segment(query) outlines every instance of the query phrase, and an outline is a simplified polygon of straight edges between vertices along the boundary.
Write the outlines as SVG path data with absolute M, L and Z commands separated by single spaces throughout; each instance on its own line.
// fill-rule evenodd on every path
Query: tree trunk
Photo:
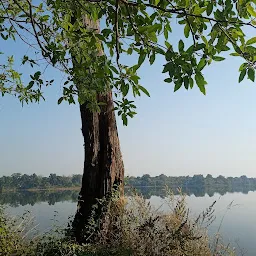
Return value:
M 105 95 L 98 95 L 98 101 L 106 103 L 101 108 L 100 113 L 92 112 L 86 107 L 86 103 L 80 105 L 80 110 L 82 125 L 82 132 L 84 139 L 84 148 L 85 152 L 84 159 L 84 170 L 81 190 L 79 195 L 77 212 L 73 222 L 73 229 L 75 237 L 78 242 L 82 242 L 83 240 L 84 227 L 88 224 L 88 220 L 91 215 L 93 205 L 97 203 L 97 199 L 101 199 L 108 196 L 111 192 L 114 185 L 118 185 L 123 193 L 124 173 L 124 167 L 120 148 L 113 102 L 112 93 L 111 91 Z M 85 18 L 85 24 L 87 27 L 99 29 L 99 22 L 95 23 Z M 101 215 L 101 209 L 98 209 L 98 215 Z M 103 54 L 102 50 L 99 55 Z
M 106 103 L 107 105 L 103 106 L 100 113 L 93 113 L 87 108 L 85 104 L 80 105 L 80 109 L 82 124 L 82 132 L 84 139 L 85 158 L 84 163 L 84 170 L 82 182 L 82 187 L 79 196 L 78 207 L 73 224 L 76 240 L 81 242 L 83 239 L 83 230 L 86 224 L 88 224 L 88 220 L 91 215 L 93 205 L 97 203 L 96 199 L 100 199 L 109 195 L 114 185 L 120 185 L 121 189 L 123 189 L 124 174 L 124 169 L 117 130 L 115 115 L 113 109 L 112 93 L 111 92 L 106 95 L 99 97 L 101 101 Z

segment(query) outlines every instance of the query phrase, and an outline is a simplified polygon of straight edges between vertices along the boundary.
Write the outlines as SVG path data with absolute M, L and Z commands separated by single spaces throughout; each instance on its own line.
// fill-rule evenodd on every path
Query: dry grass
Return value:
M 95 243 L 97 248 L 105 248 L 105 250 L 110 250 L 113 248 L 129 253 L 126 255 L 140 256 L 144 255 L 153 256 L 173 255 L 178 256 L 200 256 L 223 255 L 231 255 L 229 249 L 222 247 L 221 255 L 215 247 L 211 250 L 206 228 L 214 219 L 214 203 L 195 219 L 191 219 L 186 203 L 186 196 L 181 193 L 177 198 L 171 192 L 167 190 L 166 204 L 169 206 L 169 211 L 162 212 L 160 208 L 156 209 L 146 200 L 141 196 L 135 193 L 132 197 L 119 197 L 119 194 L 113 196 L 108 207 L 108 210 L 103 219 L 102 225 L 98 223 L 102 227 L 96 237 Z M 93 221 L 91 223 L 95 226 L 95 222 Z M 219 244 L 215 245 L 220 248 Z
M 196 218 L 191 218 L 189 211 L 186 204 L 186 196 L 181 193 L 178 197 L 167 191 L 166 203 L 169 207 L 169 210 L 164 212 L 160 208 L 156 209 L 146 200 L 141 196 L 135 193 L 130 197 L 120 197 L 119 193 L 115 193 L 107 204 L 105 200 L 99 200 L 99 204 L 107 206 L 104 216 L 99 220 L 95 219 L 93 212 L 85 236 L 86 244 L 80 245 L 76 244 L 72 239 L 51 234 L 34 240 L 30 245 L 29 251 L 23 249 L 27 247 L 28 243 L 23 243 L 19 238 L 18 234 L 24 234 L 24 229 L 22 228 L 22 232 L 17 231 L 17 225 L 9 223 L 5 218 L 5 225 L 2 225 L 5 229 L 11 226 L 12 230 L 16 230 L 13 237 L 11 232 L 1 240 L 0 236 L 0 255 L 39 256 L 228 256 L 235 255 L 233 251 L 227 246 L 223 246 L 218 238 L 211 247 L 207 233 L 207 227 L 214 219 L 214 203 Z M 3 254 L 3 250 L 8 242 L 8 253 Z M 20 227 L 24 227 L 22 222 Z M 1 235 L 1 224 L 0 226 L 0 233 Z

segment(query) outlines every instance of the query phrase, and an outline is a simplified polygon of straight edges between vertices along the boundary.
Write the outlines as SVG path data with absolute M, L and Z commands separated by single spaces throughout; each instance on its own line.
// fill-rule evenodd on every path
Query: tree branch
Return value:
M 34 20 L 32 10 L 32 5 L 29 0 L 27 0 L 27 2 L 29 6 L 29 15 L 31 22 L 35 37 L 39 46 L 42 51 L 42 54 L 45 55 L 47 51 L 46 51 L 42 45 L 37 33 Z
M 116 58 L 117 64 L 121 72 L 120 62 L 119 64 L 120 53 L 119 50 L 120 52 L 119 45 L 119 25 L 118 21 L 119 7 L 119 0 L 116 0 L 115 11 L 115 27 L 116 43 L 115 45 L 116 49 Z
M 193 17 L 203 19 L 205 19 L 209 21 L 213 21 L 217 23 L 225 23 L 241 25 L 250 26 L 254 28 L 256 28 L 256 26 L 255 26 L 249 22 L 235 21 L 224 20 L 220 20 L 213 18 L 205 16 L 188 13 L 185 8 L 177 8 L 167 9 L 151 4 L 143 3 L 143 5 L 156 9 L 163 12 L 177 14 Z M 141 5 L 137 3 L 132 1 L 120 0 L 121 1 L 126 4 L 133 6 L 138 6 Z

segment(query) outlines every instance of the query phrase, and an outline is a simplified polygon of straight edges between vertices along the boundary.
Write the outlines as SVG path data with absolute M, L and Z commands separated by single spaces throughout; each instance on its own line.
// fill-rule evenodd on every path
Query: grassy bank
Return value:
M 153 256 L 206 256 L 235 255 L 233 251 L 229 248 L 221 245 L 220 238 L 211 240 L 207 235 L 207 227 L 213 219 L 213 209 L 214 205 L 212 205 L 196 218 L 192 218 L 186 205 L 185 196 L 181 194 L 179 197 L 174 197 L 169 191 L 166 198 L 166 203 L 169 207 L 168 212 L 162 212 L 161 209 L 156 209 L 143 198 L 135 194 L 131 197 L 127 197 L 121 198 L 116 195 L 111 200 L 104 218 L 100 220 L 95 220 L 93 213 L 89 224 L 85 229 L 84 238 L 85 243 L 81 245 L 76 244 L 72 238 L 68 236 L 63 236 L 64 230 L 59 229 L 57 233 L 53 232 L 28 239 L 27 235 L 29 231 L 27 216 L 20 218 L 13 218 L 5 215 L 1 210 L 0 229 L 0 255 L 11 256 L 53 256 L 142 256 L 146 255 Z M 93 234 L 94 239 L 90 240 Z M 99 231 L 98 226 L 102 227 Z

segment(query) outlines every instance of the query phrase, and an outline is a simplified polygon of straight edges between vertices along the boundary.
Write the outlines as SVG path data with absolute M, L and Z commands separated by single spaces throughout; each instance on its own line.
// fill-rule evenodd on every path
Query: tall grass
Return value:
M 143 256 L 205 256 L 234 255 L 232 250 L 227 246 L 220 246 L 220 240 L 211 247 L 207 232 L 207 228 L 214 219 L 214 203 L 195 219 L 191 217 L 186 203 L 185 196 L 181 193 L 177 198 L 169 191 L 167 191 L 166 202 L 170 210 L 164 212 L 159 208 L 155 208 L 146 200 L 141 196 L 135 193 L 130 197 L 120 197 L 119 193 L 114 193 L 110 200 L 106 205 L 106 200 L 99 200 L 99 204 L 104 204 L 108 207 L 101 219 L 95 219 L 93 212 L 84 235 L 84 245 L 79 245 L 70 237 L 63 237 L 57 234 L 50 234 L 33 241 L 30 246 L 30 251 L 23 250 L 17 238 L 18 232 L 13 236 L 7 232 L 9 234 L 2 240 L 9 240 L 11 244 L 7 246 L 9 252 L 13 251 L 17 253 L 20 249 L 21 254 L 0 254 L 1 255 L 6 255 L 66 256 Z M 5 218 L 4 222 L 5 230 L 8 221 Z

